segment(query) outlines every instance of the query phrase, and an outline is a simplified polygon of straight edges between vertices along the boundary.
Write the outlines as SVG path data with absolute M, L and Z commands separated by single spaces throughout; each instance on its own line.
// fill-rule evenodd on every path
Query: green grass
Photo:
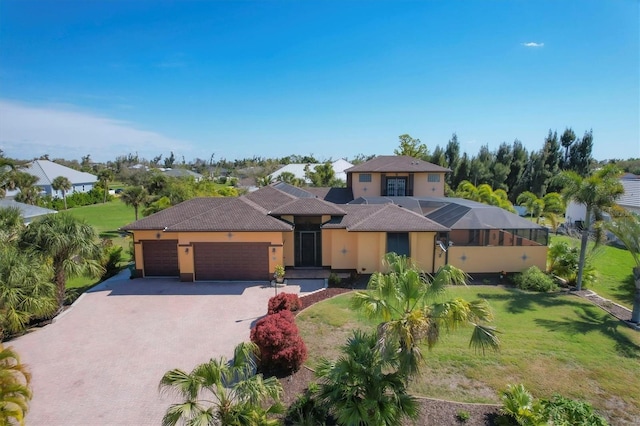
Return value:
M 633 280 L 632 269 L 635 264 L 631 255 L 627 250 L 605 245 L 601 245 L 596 251 L 593 259 L 594 265 L 598 272 L 598 282 L 587 287 L 604 297 L 631 309 L 633 302 L 634 283 Z M 575 246 L 579 247 L 580 243 L 579 239 L 566 236 L 550 236 L 550 245 L 555 241 L 565 241 Z M 589 243 L 589 249 L 593 248 L 593 243 Z
M 499 402 L 498 393 L 510 383 L 523 383 L 536 397 L 549 397 L 556 392 L 572 398 L 587 400 L 616 424 L 640 417 L 640 405 L 634 391 L 640 387 L 640 335 L 587 301 L 571 295 L 529 293 L 514 289 L 507 289 L 489 286 L 452 287 L 449 296 L 470 299 L 483 298 L 488 300 L 495 314 L 495 324 L 500 331 L 501 350 L 496 353 L 476 354 L 468 348 L 470 329 L 463 329 L 443 337 L 438 345 L 430 352 L 425 347 L 426 363 L 423 372 L 411 385 L 411 391 L 419 395 L 468 402 Z M 349 293 L 312 306 L 299 314 L 296 321 L 310 354 L 309 364 L 311 368 L 320 356 L 334 358 L 337 354 L 335 347 L 343 343 L 354 327 L 375 330 L 375 324 L 365 321 L 348 307 Z M 331 328 L 326 324 L 339 324 Z
M 133 207 L 126 206 L 122 201 L 116 199 L 110 202 L 69 209 L 68 213 L 77 217 L 84 219 L 95 228 L 100 238 L 108 238 L 112 240 L 113 244 L 123 247 L 125 256 L 128 256 L 129 240 L 118 231 L 119 228 L 135 220 L 135 215 Z M 96 278 L 82 276 L 69 279 L 66 286 L 69 289 L 76 289 L 80 293 L 99 282 Z

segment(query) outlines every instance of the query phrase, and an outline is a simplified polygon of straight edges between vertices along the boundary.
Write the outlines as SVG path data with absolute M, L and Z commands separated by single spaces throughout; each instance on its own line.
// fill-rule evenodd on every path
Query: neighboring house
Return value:
M 57 198 L 62 198 L 62 191 L 54 191 L 51 185 L 54 179 L 60 176 L 66 177 L 71 182 L 72 188 L 66 193 L 69 195 L 75 192 L 88 192 L 93 188 L 98 179 L 95 175 L 88 173 L 78 171 L 56 163 L 46 160 L 35 160 L 27 165 L 22 171 L 23 171 L 39 178 L 35 185 L 40 187 L 45 194 Z
M 313 172 L 316 166 L 322 165 L 322 163 L 310 163 L 306 164 L 288 164 L 273 172 L 270 176 L 272 179 L 277 180 L 282 173 L 287 172 L 293 174 L 295 178 L 302 179 L 308 183 L 310 183 L 309 179 L 306 178 L 305 168 L 308 166 L 311 172 Z M 332 162 L 332 167 L 334 171 L 336 179 L 338 179 L 346 182 L 346 175 L 345 170 L 354 166 L 350 163 L 343 159 L 339 159 Z
M 618 198 L 617 203 L 619 206 L 632 213 L 640 214 L 640 175 L 635 175 L 630 173 L 626 173 L 619 179 L 624 189 L 624 193 Z M 585 205 L 571 201 L 567 206 L 565 213 L 565 222 L 573 226 L 577 221 L 585 221 L 586 209 Z
M 195 182 L 199 182 L 203 179 L 203 175 L 186 169 L 176 168 L 178 169 L 165 169 L 161 172 L 167 176 L 180 178 L 189 177 L 193 178 Z
M 519 272 L 533 265 L 544 268 L 546 263 L 548 229 L 499 208 L 466 200 L 444 197 L 444 175 L 448 169 L 409 157 L 384 156 L 346 170 L 347 188 L 298 188 L 281 182 L 270 185 L 238 198 L 200 198 L 187 201 L 123 227 L 133 234 L 137 274 L 141 276 L 175 276 L 184 281 L 217 280 L 268 280 L 277 265 L 300 268 L 318 268 L 366 273 L 385 270 L 382 259 L 386 252 L 392 251 L 412 257 L 423 270 L 432 273 L 449 263 L 470 273 Z
M 27 204 L 14 201 L 15 200 L 0 199 L 0 208 L 6 208 L 13 207 L 19 209 L 22 217 L 25 224 L 28 224 L 38 217 L 43 216 L 49 214 L 53 214 L 57 213 L 57 211 Z

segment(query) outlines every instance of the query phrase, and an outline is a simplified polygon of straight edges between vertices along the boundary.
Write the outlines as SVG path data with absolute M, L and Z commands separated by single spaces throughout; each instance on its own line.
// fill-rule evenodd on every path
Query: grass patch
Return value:
M 587 287 L 603 297 L 611 300 L 630 309 L 632 308 L 633 300 L 634 285 L 632 271 L 635 264 L 631 255 L 627 250 L 605 245 L 601 245 L 596 251 L 593 261 L 598 273 L 598 282 Z M 571 244 L 579 247 L 580 243 L 579 239 L 566 236 L 550 236 L 550 245 L 555 241 L 565 241 Z M 589 242 L 589 251 L 593 246 L 593 242 Z
M 411 391 L 419 395 L 468 402 L 499 402 L 498 393 L 510 383 L 523 383 L 536 397 L 550 397 L 557 392 L 568 397 L 587 400 L 617 424 L 640 417 L 640 405 L 631 390 L 640 387 L 640 335 L 587 301 L 572 295 L 531 293 L 515 289 L 507 289 L 490 286 L 451 287 L 450 297 L 461 297 L 469 300 L 484 298 L 490 302 L 496 318 L 495 324 L 501 332 L 502 347 L 499 353 L 476 354 L 468 348 L 470 330 L 464 329 L 443 337 L 440 343 L 430 352 L 425 347 L 426 365 L 422 374 L 411 386 Z M 311 366 L 319 356 L 336 357 L 336 347 L 344 343 L 352 328 L 374 329 L 376 324 L 370 323 L 348 308 L 350 293 L 320 303 L 305 310 L 296 318 L 298 326 L 312 357 L 309 362 Z M 335 321 L 343 324 L 332 329 L 327 324 Z

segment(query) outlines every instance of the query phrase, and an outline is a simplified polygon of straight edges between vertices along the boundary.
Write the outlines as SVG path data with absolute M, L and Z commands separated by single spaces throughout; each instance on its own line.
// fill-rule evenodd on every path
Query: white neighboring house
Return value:
M 8 208 L 13 207 L 19 209 L 22 217 L 23 217 L 23 222 L 27 225 L 37 218 L 49 214 L 54 214 L 58 211 L 49 209 L 22 203 L 7 199 L 0 199 L 0 208 Z
M 35 185 L 40 187 L 45 194 L 57 198 L 62 198 L 62 192 L 53 190 L 51 185 L 54 179 L 60 176 L 66 177 L 71 182 L 72 188 L 66 193 L 69 195 L 75 192 L 87 192 L 91 190 L 98 180 L 96 176 L 92 174 L 78 171 L 56 163 L 46 160 L 35 160 L 27 165 L 22 171 L 23 171 L 39 178 Z
M 620 181 L 624 188 L 624 193 L 617 199 L 617 204 L 628 211 L 633 213 L 640 214 L 640 175 L 626 174 L 621 177 Z M 571 201 L 567 206 L 565 214 L 566 223 L 573 225 L 577 221 L 585 221 L 586 209 L 585 205 Z
M 305 175 L 305 168 L 307 165 L 312 172 L 316 166 L 324 165 L 322 163 L 308 163 L 304 164 L 288 164 L 273 172 L 270 176 L 273 180 L 277 180 L 280 175 L 284 172 L 292 173 L 296 178 L 305 180 L 305 182 L 310 183 L 310 180 L 307 179 Z M 335 174 L 336 178 L 346 182 L 346 175 L 345 170 L 354 166 L 350 163 L 343 159 L 339 159 L 331 163 Z

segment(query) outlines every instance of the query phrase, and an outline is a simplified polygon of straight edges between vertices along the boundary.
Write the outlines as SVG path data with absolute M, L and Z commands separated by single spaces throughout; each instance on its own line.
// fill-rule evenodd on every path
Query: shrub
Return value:
M 111 277 L 117 274 L 120 270 L 119 265 L 121 261 L 123 250 L 123 248 L 119 246 L 113 246 L 112 241 L 107 239 L 103 241 L 103 251 L 101 261 L 101 265 L 104 269 L 102 279 L 106 279 Z
M 281 311 L 286 310 L 294 312 L 300 310 L 302 307 L 302 303 L 297 294 L 281 293 L 276 296 L 269 299 L 268 306 L 268 315 L 272 315 Z
M 330 273 L 328 280 L 331 285 L 334 286 L 338 286 L 341 284 L 341 280 L 339 276 L 336 274 L 332 272 L 333 273 Z
M 335 424 L 335 419 L 329 415 L 328 407 L 318 400 L 317 395 L 319 387 L 316 383 L 310 383 L 308 389 L 302 394 L 300 394 L 290 406 L 287 411 L 284 424 L 289 425 L 303 426 L 305 425 L 314 426 L 330 424 Z
M 568 399 L 556 393 L 551 400 L 541 400 L 542 412 L 548 423 L 556 425 L 569 425 L 592 426 L 604 426 L 608 425 L 607 421 L 602 417 L 595 413 L 592 406 L 588 402 Z
M 542 292 L 556 291 L 558 287 L 553 278 L 543 272 L 537 266 L 532 266 L 523 272 L 515 276 L 514 279 L 516 286 L 521 289 Z
M 456 417 L 459 422 L 463 423 L 467 422 L 470 418 L 470 414 L 469 411 L 463 410 L 461 410 L 457 412 Z
M 250 335 L 251 340 L 259 347 L 261 356 L 260 361 L 260 365 L 263 371 L 267 371 L 287 373 L 293 371 L 297 371 L 306 359 L 307 355 L 307 350 L 303 341 L 295 324 L 293 314 L 287 309 L 271 315 L 268 315 L 257 322 Z
M 580 248 L 563 241 L 552 243 L 549 247 L 547 258 L 548 269 L 549 273 L 553 274 L 565 280 L 569 285 L 575 285 L 577 281 L 578 268 L 580 252 Z M 593 256 L 597 255 L 597 251 L 592 250 L 586 254 L 583 272 L 583 285 L 587 285 L 596 282 L 596 271 L 592 261 Z

